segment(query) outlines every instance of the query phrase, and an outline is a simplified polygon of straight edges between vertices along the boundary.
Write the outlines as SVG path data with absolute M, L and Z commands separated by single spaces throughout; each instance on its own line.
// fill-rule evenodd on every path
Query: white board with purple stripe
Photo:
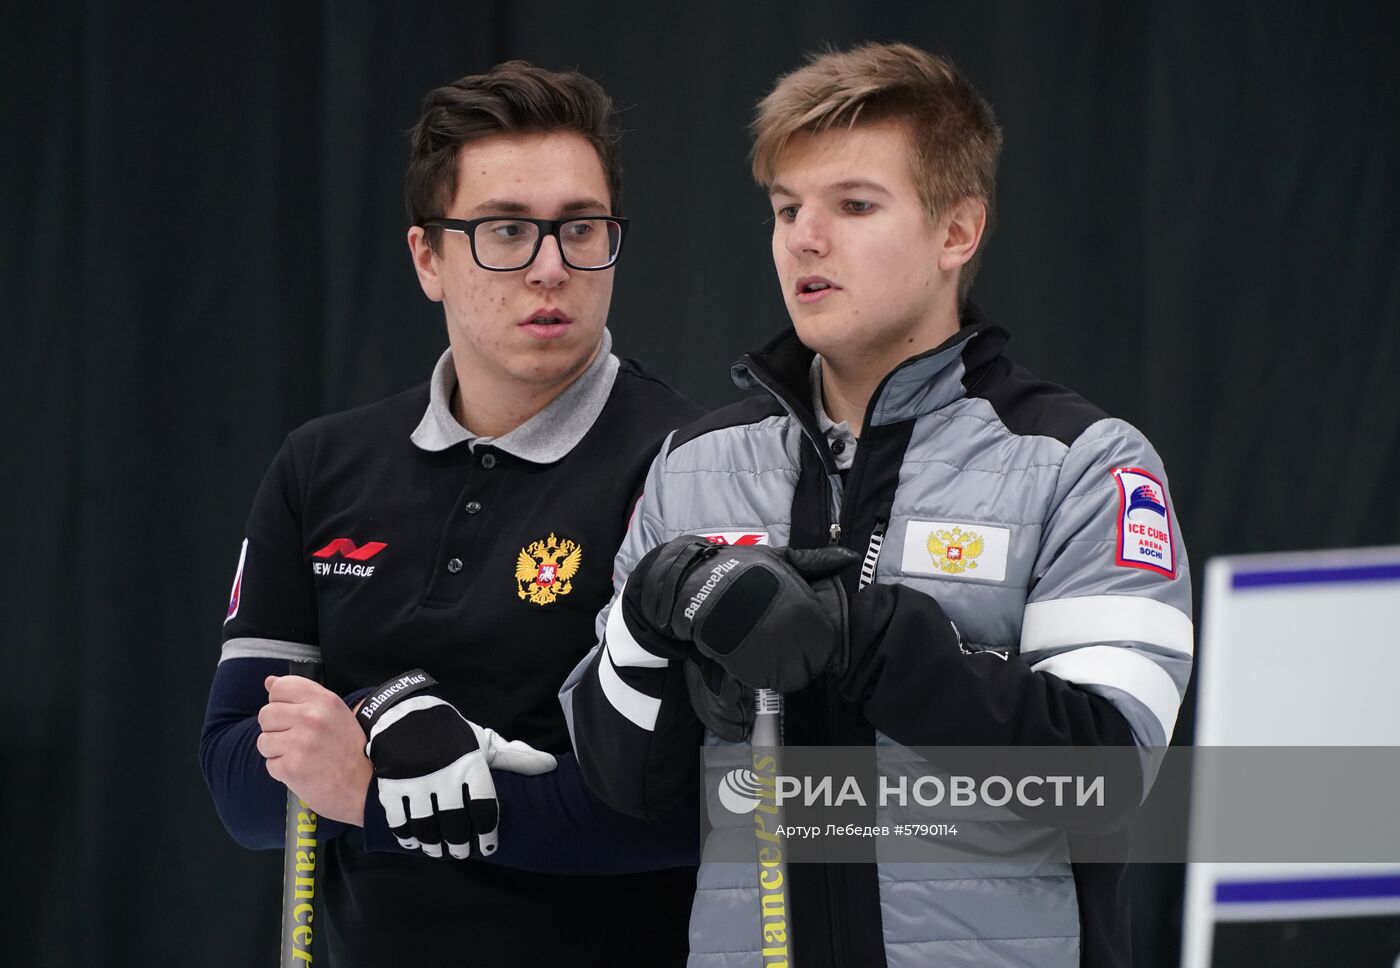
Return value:
M 1207 563 L 1201 643 L 1197 655 L 1197 746 L 1400 746 L 1400 546 L 1218 558 Z M 1271 966 L 1365 963 L 1400 968 L 1400 866 L 1389 864 L 1240 864 L 1194 863 L 1188 866 L 1182 968 L 1267 964 Z M 1199 783 L 1192 790 L 1192 825 L 1215 808 L 1209 784 Z

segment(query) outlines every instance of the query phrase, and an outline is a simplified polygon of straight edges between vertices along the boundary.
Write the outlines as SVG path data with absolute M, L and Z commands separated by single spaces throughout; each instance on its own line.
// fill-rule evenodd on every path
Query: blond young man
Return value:
M 696 747 L 745 737 L 750 687 L 783 691 L 785 743 L 800 746 L 1165 746 L 1193 663 L 1189 574 L 1160 459 L 1142 434 L 1065 389 L 1038 379 L 1005 356 L 1006 331 L 987 323 L 966 297 L 990 223 L 1001 134 L 985 101 L 948 61 L 905 45 L 869 45 L 818 57 L 782 79 L 757 108 L 753 173 L 772 201 L 774 263 L 794 328 L 735 364 L 734 381 L 759 394 L 672 434 L 653 465 L 615 565 L 613 602 L 599 618 L 601 646 L 573 672 L 562 696 L 586 778 L 602 798 L 621 810 L 650 817 L 697 793 Z M 1123 865 L 1066 862 L 954 869 L 936 864 L 795 865 L 789 869 L 789 916 L 779 929 L 762 920 L 752 865 L 702 865 L 691 923 L 692 966 L 797 965 L 1127 965 L 1128 929 Z

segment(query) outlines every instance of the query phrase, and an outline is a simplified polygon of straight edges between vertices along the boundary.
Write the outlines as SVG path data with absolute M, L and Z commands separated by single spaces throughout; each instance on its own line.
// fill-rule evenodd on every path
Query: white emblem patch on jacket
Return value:
M 901 567 L 902 573 L 947 578 L 1000 582 L 1005 580 L 1009 550 L 1010 531 L 1006 528 L 976 523 L 910 520 L 907 525 Z
M 1174 578 L 1175 570 L 1170 518 L 1165 489 L 1156 477 L 1139 468 L 1119 467 L 1111 471 L 1118 486 L 1120 499 L 1116 563 L 1121 566 L 1144 568 Z

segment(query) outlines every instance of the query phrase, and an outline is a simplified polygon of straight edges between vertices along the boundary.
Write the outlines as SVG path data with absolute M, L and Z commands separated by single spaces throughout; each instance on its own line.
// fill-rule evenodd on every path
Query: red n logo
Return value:
M 371 541 L 357 547 L 351 539 L 345 538 L 336 538 L 321 549 L 313 553 L 314 557 L 321 559 L 329 558 L 339 555 L 347 559 L 357 561 L 365 561 L 375 556 L 386 547 L 387 543 Z

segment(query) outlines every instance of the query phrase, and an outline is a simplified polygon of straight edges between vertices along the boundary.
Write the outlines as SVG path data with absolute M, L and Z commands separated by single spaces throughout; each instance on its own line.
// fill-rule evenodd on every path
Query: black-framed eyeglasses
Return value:
M 628 219 L 612 216 L 572 216 L 553 220 L 522 217 L 492 216 L 468 220 L 435 217 L 423 221 L 421 228 L 437 228 L 466 235 L 469 240 L 473 258 L 481 268 L 492 271 L 515 271 L 529 266 L 537 256 L 544 236 L 555 237 L 564 264 L 573 269 L 591 271 L 607 269 L 616 263 L 628 225 Z

